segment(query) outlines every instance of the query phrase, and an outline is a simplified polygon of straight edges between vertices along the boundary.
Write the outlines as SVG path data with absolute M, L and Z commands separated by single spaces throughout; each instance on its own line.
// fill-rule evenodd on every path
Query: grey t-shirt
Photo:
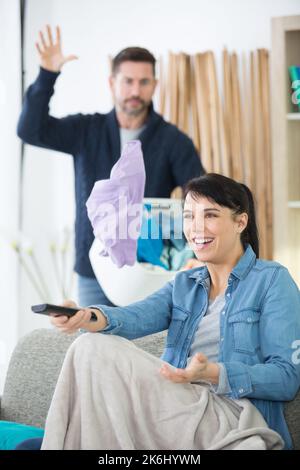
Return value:
M 225 305 L 225 297 L 223 293 L 213 300 L 209 300 L 209 303 L 207 311 L 205 315 L 202 319 L 195 334 L 194 340 L 191 346 L 189 357 L 194 355 L 198 352 L 204 353 L 207 357 L 209 362 L 214 362 L 218 361 L 220 336 L 220 314 Z
M 121 149 L 123 148 L 126 143 L 132 140 L 137 140 L 140 135 L 146 127 L 145 125 L 141 127 L 136 129 L 132 129 L 120 128 L 120 135 Z
M 220 316 L 225 307 L 226 300 L 224 294 L 219 294 L 214 300 L 210 300 L 207 311 L 205 315 L 200 322 L 190 349 L 189 356 L 187 362 L 188 365 L 191 359 L 197 352 L 201 352 L 207 356 L 209 362 L 217 362 L 219 354 L 220 332 Z M 228 380 L 226 368 L 223 363 L 218 363 L 220 370 L 218 385 L 212 385 L 212 389 L 218 394 L 226 394 L 230 392 L 231 388 Z

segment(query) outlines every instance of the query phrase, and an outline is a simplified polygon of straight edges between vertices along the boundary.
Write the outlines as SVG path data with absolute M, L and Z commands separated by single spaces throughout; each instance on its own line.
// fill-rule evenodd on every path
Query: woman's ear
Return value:
M 242 233 L 244 231 L 248 224 L 248 215 L 247 213 L 237 214 L 237 220 L 238 233 Z

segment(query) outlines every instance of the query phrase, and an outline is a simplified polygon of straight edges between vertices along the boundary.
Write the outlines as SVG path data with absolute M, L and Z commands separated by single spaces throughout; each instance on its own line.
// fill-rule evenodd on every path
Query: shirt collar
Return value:
M 239 279 L 239 280 L 244 279 L 252 268 L 256 260 L 256 256 L 251 246 L 247 245 L 245 252 L 231 272 L 231 275 Z M 209 272 L 206 266 L 202 266 L 204 267 L 196 268 L 189 276 L 189 278 L 196 279 L 197 282 L 201 282 L 209 277 Z

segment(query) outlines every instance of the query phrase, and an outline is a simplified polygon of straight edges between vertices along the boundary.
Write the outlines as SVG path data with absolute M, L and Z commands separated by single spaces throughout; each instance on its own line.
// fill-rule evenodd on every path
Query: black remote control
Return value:
M 37 305 L 32 305 L 31 310 L 35 313 L 43 314 L 48 315 L 53 314 L 70 317 L 76 314 L 80 309 L 81 308 L 72 308 L 49 304 L 41 304 Z M 92 312 L 91 321 L 98 321 L 97 316 L 93 313 Z

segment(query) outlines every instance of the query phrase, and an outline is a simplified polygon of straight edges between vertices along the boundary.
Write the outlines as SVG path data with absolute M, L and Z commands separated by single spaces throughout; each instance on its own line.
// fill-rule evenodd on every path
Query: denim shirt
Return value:
M 230 274 L 226 291 L 226 303 L 220 319 L 220 342 L 218 362 L 224 364 L 231 390 L 227 395 L 233 399 L 248 397 L 264 417 L 270 428 L 278 432 L 285 441 L 287 449 L 293 447 L 283 412 L 283 402 L 293 399 L 300 385 L 300 291 L 286 268 L 275 262 L 257 259 L 249 244 L 244 253 Z M 206 280 L 210 277 L 206 266 L 187 271 L 179 272 L 173 281 L 145 299 L 125 307 L 98 306 L 107 318 L 108 326 L 101 333 L 121 335 L 129 340 L 168 329 L 167 337 L 162 359 L 179 368 L 185 368 L 191 345 L 197 328 L 208 307 L 209 294 Z

